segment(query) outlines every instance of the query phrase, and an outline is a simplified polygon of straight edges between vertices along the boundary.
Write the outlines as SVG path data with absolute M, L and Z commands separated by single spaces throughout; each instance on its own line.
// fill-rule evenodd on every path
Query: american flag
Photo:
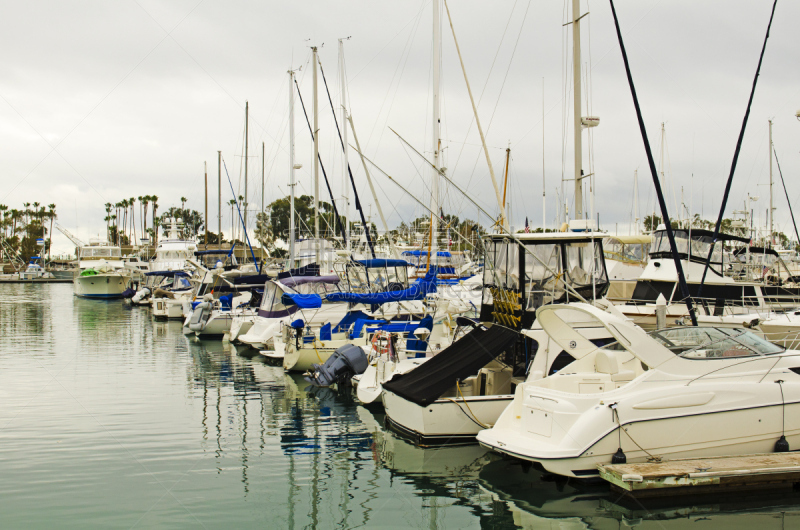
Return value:
M 528 218 L 526 217 L 524 230 L 526 234 L 527 233 L 530 233 L 530 228 L 528 220 Z

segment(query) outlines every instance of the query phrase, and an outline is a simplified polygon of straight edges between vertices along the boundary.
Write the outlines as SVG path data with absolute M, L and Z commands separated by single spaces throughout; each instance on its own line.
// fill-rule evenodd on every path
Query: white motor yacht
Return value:
M 576 359 L 552 376 L 532 378 L 517 386 L 513 400 L 492 428 L 478 433 L 478 442 L 498 452 L 536 463 L 551 473 L 575 477 L 597 476 L 597 464 L 660 460 L 760 453 L 797 448 L 800 443 L 800 351 L 787 351 L 744 329 L 685 327 L 662 330 L 649 334 L 628 320 L 585 304 L 544 306 L 537 311 L 537 319 L 552 340 Z M 617 341 L 601 349 L 581 336 L 569 323 L 565 313 L 580 311 L 604 327 Z
M 169 227 L 166 231 L 166 236 L 159 240 L 154 257 L 150 264 L 150 271 L 160 271 L 171 270 L 175 271 L 186 270 L 188 266 L 188 260 L 194 258 L 194 252 L 197 251 L 197 242 L 193 239 L 186 239 L 181 236 L 181 220 L 176 218 L 171 218 L 169 221 Z
M 79 297 L 103 299 L 121 298 L 130 281 L 129 271 L 125 270 L 120 247 L 104 241 L 92 240 L 90 244 L 79 248 L 79 266 L 73 281 L 74 285 L 74 294 Z
M 689 293 L 698 309 L 698 322 L 702 325 L 740 327 L 743 322 L 749 322 L 768 312 L 796 307 L 800 302 L 800 287 L 774 250 L 749 246 L 749 239 L 720 233 L 706 275 L 701 294 L 700 288 L 714 232 L 706 230 L 681 228 L 673 231 L 679 258 L 684 272 Z M 654 234 L 648 263 L 637 281 L 630 300 L 619 307 L 624 314 L 646 329 L 654 329 L 656 325 L 656 302 L 660 294 L 667 300 L 667 325 L 671 326 L 689 321 L 688 312 L 678 282 L 678 277 L 665 229 L 661 227 Z M 726 251 L 724 246 L 740 245 L 732 252 Z

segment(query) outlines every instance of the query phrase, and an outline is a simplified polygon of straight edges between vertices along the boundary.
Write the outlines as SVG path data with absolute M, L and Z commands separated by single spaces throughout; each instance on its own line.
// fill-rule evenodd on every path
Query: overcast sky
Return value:
M 265 145 L 266 203 L 288 194 L 288 69 L 295 68 L 308 112 L 312 101 L 310 45 L 317 45 L 335 105 L 341 100 L 336 40 L 345 37 L 347 98 L 364 152 L 426 203 L 429 199 L 429 170 L 388 128 L 431 157 L 432 5 L 429 0 L 398 2 L 144 1 L 7 2 L 0 28 L 0 145 L 3 153 L 1 203 L 20 209 L 23 202 L 56 203 L 60 223 L 84 239 L 105 231 L 103 204 L 141 195 L 158 195 L 161 212 L 188 197 L 188 207 L 203 211 L 203 163 L 209 164 L 211 230 L 216 230 L 217 150 L 221 151 L 237 194 L 243 193 L 244 100 L 250 103 L 249 203 L 257 210 L 261 202 L 261 143 Z M 670 207 L 683 194 L 686 207 L 709 218 L 716 218 L 769 18 L 772 1 L 617 0 L 616 6 L 656 162 L 660 154 L 660 123 L 666 122 L 666 183 Z M 560 177 L 572 174 L 571 91 L 571 43 L 569 1 L 451 1 L 450 9 L 496 173 L 502 175 L 506 146 L 512 146 L 509 185 L 514 224 L 542 224 L 542 159 L 545 165 L 548 225 L 554 226 Z M 585 170 L 596 173 L 596 207 L 603 229 L 626 231 L 632 215 L 634 170 L 639 170 L 641 212 L 652 210 L 654 193 L 607 1 L 582 2 L 583 21 L 584 112 L 601 117 L 590 142 L 584 132 Z M 800 3 L 783 0 L 778 5 L 727 210 L 740 209 L 747 193 L 762 197 L 755 205 L 763 222 L 768 202 L 769 159 L 767 119 L 774 118 L 774 140 L 792 201 L 800 201 L 800 124 L 794 115 L 800 107 L 800 48 L 797 35 Z M 493 213 L 497 207 L 447 19 L 442 15 L 442 135 L 447 173 Z M 320 77 L 320 137 L 322 158 L 337 197 L 343 196 L 343 161 L 323 85 Z M 379 173 L 373 175 L 391 227 L 425 212 Z M 299 193 L 312 193 L 311 137 L 298 104 L 295 127 Z M 446 189 L 442 200 L 445 212 L 478 219 L 480 215 L 455 190 Z M 777 179 L 775 196 L 777 229 L 791 231 L 786 201 Z M 372 204 L 358 156 L 351 150 L 350 161 L 364 204 Z M 71 249 L 67 239 L 56 233 L 55 250 Z M 223 171 L 223 204 L 232 197 Z M 230 231 L 229 210 L 223 206 L 223 229 Z

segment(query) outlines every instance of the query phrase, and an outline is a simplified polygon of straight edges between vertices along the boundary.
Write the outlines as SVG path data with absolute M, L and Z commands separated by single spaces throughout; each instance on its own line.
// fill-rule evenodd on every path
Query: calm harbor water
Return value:
M 349 395 L 325 389 L 308 390 L 301 376 L 291 376 L 226 343 L 197 341 L 183 336 L 180 323 L 153 322 L 150 312 L 119 302 L 88 301 L 73 297 L 71 285 L 0 285 L 0 524 L 3 528 L 172 527 L 242 528 L 257 527 L 304 528 L 623 528 L 800 528 L 800 494 L 708 500 L 692 497 L 679 503 L 647 507 L 626 502 L 602 486 L 587 487 L 552 479 L 512 461 L 502 460 L 476 446 L 420 450 L 384 430 L 382 415 L 359 406 Z

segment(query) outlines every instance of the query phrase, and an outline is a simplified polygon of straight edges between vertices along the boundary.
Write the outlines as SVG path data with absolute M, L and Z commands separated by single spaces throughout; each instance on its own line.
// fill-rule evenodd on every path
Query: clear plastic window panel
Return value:
M 557 244 L 545 244 L 541 245 L 526 245 L 525 265 L 526 305 L 526 310 L 533 310 L 542 305 L 549 303 L 563 296 L 564 292 L 563 274 L 561 264 L 561 246 Z

